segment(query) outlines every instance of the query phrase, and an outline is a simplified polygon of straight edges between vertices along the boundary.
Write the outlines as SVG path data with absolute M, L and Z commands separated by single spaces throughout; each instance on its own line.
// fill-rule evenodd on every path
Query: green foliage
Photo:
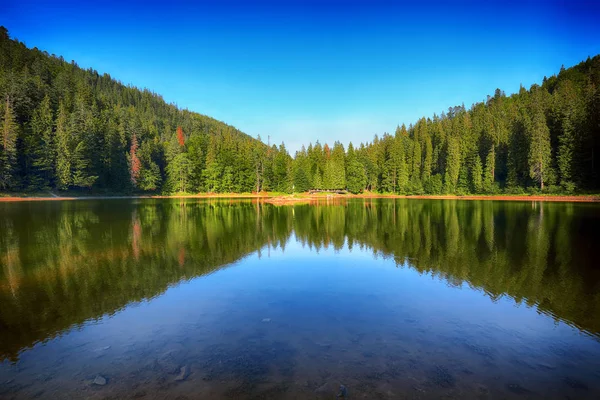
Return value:
M 91 175 L 90 170 L 90 163 L 89 158 L 87 155 L 88 150 L 84 141 L 80 141 L 77 145 L 73 153 L 72 162 L 72 183 L 74 187 L 83 188 L 90 188 L 99 177 Z
M 483 169 L 480 157 L 476 154 L 471 173 L 471 183 L 474 193 L 481 193 L 483 189 L 483 182 L 482 177 L 483 173 Z
M 352 193 L 356 194 L 362 192 L 365 187 L 367 180 L 365 169 L 362 163 L 358 160 L 351 142 L 348 147 L 347 168 L 346 176 L 347 178 L 347 189 Z
M 14 184 L 15 178 L 15 172 L 17 151 L 16 144 L 18 133 L 18 126 L 16 122 L 13 106 L 8 95 L 7 94 L 2 114 L 1 127 L 2 142 L 0 148 L 0 189 L 8 189 Z
M 60 189 L 65 190 L 72 184 L 71 165 L 71 144 L 70 133 L 67 124 L 67 115 L 66 108 L 62 102 L 59 107 L 58 116 L 56 122 L 57 155 L 56 170 L 57 188 Z
M 551 152 L 550 134 L 540 102 L 539 95 L 533 98 L 532 117 L 527 127 L 528 134 L 530 139 L 529 154 L 529 171 L 530 177 L 534 179 L 540 185 L 540 189 L 544 190 L 544 182 L 548 180 L 551 168 L 550 164 Z
M 431 176 L 431 178 L 426 182 L 425 189 L 426 193 L 436 195 L 440 195 L 444 193 L 443 179 L 441 174 L 435 174 Z
M 456 193 L 459 195 L 465 195 L 470 194 L 470 193 L 469 170 L 466 165 L 463 164 L 460 169 L 459 173 L 459 177 L 457 185 Z
M 31 122 L 31 136 L 35 145 L 31 152 L 34 156 L 33 166 L 37 168 L 35 172 L 39 177 L 41 183 L 40 187 L 47 187 L 54 186 L 57 154 L 56 141 L 54 129 L 54 121 L 49 97 L 45 96 L 44 100 L 40 104 L 34 111 Z
M 181 153 L 176 155 L 167 167 L 167 174 L 171 187 L 174 192 L 186 192 L 189 188 L 192 172 L 192 165 L 188 157 L 187 153 Z
M 484 172 L 483 175 L 483 183 L 482 181 L 483 186 L 482 188 L 485 192 L 490 193 L 494 185 L 495 179 L 495 146 L 492 146 L 488 153 L 487 153 Z
M 451 107 L 439 116 L 419 119 L 415 125 L 397 127 L 394 135 L 385 134 L 346 152 L 341 142 L 335 142 L 332 147 L 317 141 L 290 157 L 284 144 L 275 146 L 250 137 L 230 126 L 206 116 L 180 109 L 166 102 L 157 94 L 123 85 L 107 75 L 102 75 L 11 40 L 4 28 L 0 37 L 0 117 L 2 140 L 0 148 L 0 190 L 9 191 L 87 188 L 104 192 L 155 191 L 256 192 L 268 190 L 282 192 L 346 188 L 355 194 L 365 190 L 404 194 L 478 193 L 521 192 L 537 187 L 544 192 L 544 185 L 557 185 L 563 193 L 600 190 L 600 56 L 591 58 L 544 81 L 542 86 L 535 85 L 510 96 L 498 89 L 492 97 L 467 109 L 463 106 Z
M 306 171 L 304 167 L 300 167 L 296 169 L 294 177 L 294 192 L 304 192 L 308 191 L 311 187 L 309 179 Z
M 107 75 L 101 75 L 93 70 L 83 70 L 76 65 L 35 49 L 30 49 L 4 34 L 0 36 L 0 125 L 3 139 L 0 151 L 0 190 L 18 191 L 48 188 L 63 190 L 86 188 L 103 192 L 177 190 L 244 191 L 261 190 L 268 177 L 270 187 L 291 190 L 291 159 L 288 154 L 278 157 L 280 149 L 273 149 L 230 126 L 206 116 L 180 109 L 166 102 L 157 94 L 121 84 Z M 134 137 L 137 144 L 133 158 L 130 152 Z M 212 159 L 208 154 L 212 144 Z
M 456 193 L 460 172 L 461 163 L 460 156 L 460 151 L 459 142 L 457 138 L 452 136 L 448 138 L 447 157 L 445 176 L 445 189 L 447 193 Z

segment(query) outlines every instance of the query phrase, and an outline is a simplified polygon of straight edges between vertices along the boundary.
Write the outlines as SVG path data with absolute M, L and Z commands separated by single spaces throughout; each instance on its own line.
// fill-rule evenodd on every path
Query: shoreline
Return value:
M 309 203 L 321 201 L 332 201 L 344 199 L 398 199 L 431 200 L 455 200 L 478 201 L 525 201 L 548 202 L 566 202 L 595 203 L 600 202 L 600 195 L 581 195 L 577 196 L 567 195 L 466 195 L 462 196 L 454 195 L 404 195 L 364 193 L 355 195 L 354 194 L 321 196 L 307 195 L 303 197 L 295 197 L 291 195 L 271 197 L 265 201 L 277 205 L 286 205 L 302 203 Z
M 69 195 L 61 196 L 12 196 L 0 197 L 0 202 L 58 201 L 73 200 L 100 200 L 123 199 L 249 199 L 262 199 L 269 204 L 282 205 L 346 199 L 404 199 L 437 200 L 504 201 L 531 201 L 554 202 L 585 202 L 589 203 L 600 202 L 600 195 L 468 195 L 461 196 L 455 195 L 405 195 L 372 193 L 352 194 L 329 194 L 325 193 L 315 194 L 302 193 L 298 194 L 260 193 L 227 193 L 219 194 L 197 193 L 199 194 L 179 195 L 100 195 L 78 196 Z

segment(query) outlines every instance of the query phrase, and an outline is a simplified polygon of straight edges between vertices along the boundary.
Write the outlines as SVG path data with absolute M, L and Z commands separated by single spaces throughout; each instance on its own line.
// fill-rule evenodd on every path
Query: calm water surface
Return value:
M 108 200 L 0 204 L 0 398 L 185 399 L 334 399 L 340 383 L 348 387 L 348 398 L 384 399 L 407 398 L 506 399 L 549 398 L 596 399 L 600 397 L 600 206 L 594 204 L 394 200 L 350 200 L 339 203 L 277 207 L 250 201 L 187 200 Z

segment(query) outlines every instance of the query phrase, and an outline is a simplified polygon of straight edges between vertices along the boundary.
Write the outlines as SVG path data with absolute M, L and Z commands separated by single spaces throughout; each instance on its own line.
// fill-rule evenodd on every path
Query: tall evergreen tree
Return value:
M 550 163 L 551 153 L 550 135 L 543 110 L 540 104 L 536 102 L 533 105 L 531 122 L 527 128 L 528 130 L 530 142 L 529 149 L 529 171 L 530 177 L 536 181 L 539 185 L 541 190 L 545 189 L 543 184 L 547 181 L 551 167 Z
M 34 164 L 38 169 L 42 175 L 43 185 L 50 187 L 55 185 L 55 177 L 57 154 L 57 146 L 54 127 L 54 121 L 49 96 L 45 96 L 39 107 L 34 111 L 31 124 L 32 135 L 39 139 L 38 147 L 35 151 L 36 155 Z
M 351 142 L 348 146 L 348 150 L 346 160 L 347 165 L 346 169 L 347 185 L 347 189 L 352 193 L 359 193 L 363 191 L 365 187 L 367 180 L 365 170 L 363 166 L 358 159 L 353 146 Z
M 474 193 L 481 193 L 483 190 L 483 179 L 482 181 L 483 169 L 482 164 L 479 155 L 476 155 L 474 159 L 473 165 L 473 169 L 471 171 L 471 182 Z
M 448 137 L 447 157 L 445 177 L 445 190 L 449 193 L 455 193 L 457 187 L 460 171 L 461 166 L 460 151 L 460 147 L 458 139 L 453 136 Z
M 175 156 L 175 158 L 167 165 L 167 173 L 171 182 L 173 182 L 173 190 L 176 192 L 185 192 L 188 190 L 192 174 L 192 166 L 187 154 L 188 153 L 182 152 Z M 232 172 L 229 170 L 229 180 L 228 184 L 224 186 L 225 191 L 229 192 L 232 191 Z
M 408 186 L 409 175 L 408 164 L 406 158 L 406 143 L 408 140 L 408 135 L 404 123 L 401 128 L 396 130 L 394 141 L 394 153 L 393 162 L 397 167 L 397 188 L 400 193 L 406 193 Z
M 58 115 L 56 121 L 56 129 L 57 153 L 56 170 L 57 188 L 63 190 L 68 189 L 73 182 L 71 170 L 71 155 L 72 151 L 71 138 L 68 125 L 68 116 L 65 105 L 61 102 L 59 106 Z
M 0 153 L 0 188 L 5 189 L 9 188 L 13 182 L 14 178 L 16 162 L 16 141 L 18 133 L 18 126 L 16 122 L 12 104 L 8 95 L 5 98 L 3 113 L 2 114 L 2 145 Z
M 91 174 L 90 169 L 90 162 L 88 157 L 86 157 L 88 150 L 86 147 L 86 142 L 82 140 L 77 145 L 73 153 L 72 162 L 72 185 L 79 188 L 90 188 L 94 183 L 98 177 Z

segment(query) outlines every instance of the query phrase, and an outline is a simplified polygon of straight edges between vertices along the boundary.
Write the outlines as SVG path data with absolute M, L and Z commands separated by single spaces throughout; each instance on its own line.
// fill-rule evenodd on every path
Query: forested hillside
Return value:
M 422 118 L 413 126 L 397 128 L 394 135 L 385 134 L 354 151 L 349 147 L 347 159 L 347 185 L 353 192 L 362 188 L 387 192 L 440 194 L 445 193 L 497 193 L 501 191 L 516 193 L 524 191 L 567 192 L 597 190 L 599 186 L 600 118 L 600 56 L 595 56 L 567 70 L 563 68 L 557 76 L 545 78 L 541 86 L 535 84 L 528 90 L 522 87 L 518 93 L 507 97 L 499 88 L 486 102 L 474 104 L 469 110 L 462 106 L 450 108 L 447 112 L 432 118 Z
M 0 191 L 91 190 L 98 192 L 239 192 L 262 191 L 299 192 L 314 188 L 347 188 L 355 194 L 364 190 L 407 194 L 552 192 L 565 193 L 597 191 L 600 185 L 600 56 L 591 58 L 550 78 L 510 96 L 499 90 L 485 102 L 475 104 L 468 109 L 463 106 L 452 107 L 440 115 L 421 119 L 414 125 L 398 127 L 394 134 L 385 133 L 369 142 L 346 148 L 338 141 L 331 146 L 317 142 L 299 150 L 292 159 L 283 145 L 270 147 L 230 126 L 206 116 L 177 108 L 152 92 L 124 85 L 106 74 L 80 68 L 75 64 L 12 40 L 5 28 L 0 28 L 0 107 L 2 142 L 0 149 Z
M 152 191 L 211 191 L 248 192 L 254 190 L 286 190 L 278 186 L 286 172 L 270 168 L 290 164 L 287 152 L 280 153 L 276 147 L 271 148 L 230 126 L 203 115 L 179 109 L 152 92 L 123 85 L 106 74 L 102 75 L 93 70 L 85 70 L 60 58 L 35 49 L 28 49 L 24 44 L 10 39 L 5 28 L 0 28 L 0 84 L 2 144 L 0 151 L 0 191 L 23 191 L 90 189 L 109 192 Z

